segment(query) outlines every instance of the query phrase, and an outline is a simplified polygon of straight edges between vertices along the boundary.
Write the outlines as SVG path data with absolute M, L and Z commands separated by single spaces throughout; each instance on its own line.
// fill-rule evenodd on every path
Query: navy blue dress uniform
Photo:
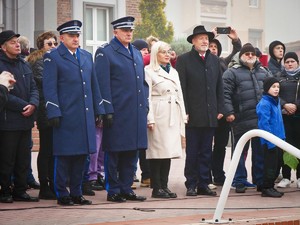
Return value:
M 54 124 L 53 135 L 53 153 L 55 157 L 55 172 L 54 177 L 55 189 L 59 204 L 67 204 L 72 203 L 69 197 L 82 196 L 81 185 L 85 162 L 87 155 L 96 152 L 95 118 L 100 115 L 105 113 L 93 63 L 92 55 L 83 49 L 77 48 L 75 58 L 65 44 L 61 43 L 59 47 L 44 55 L 43 89 L 44 93 L 48 118 Z M 73 20 L 63 24 L 57 28 L 61 35 L 65 33 L 79 35 L 80 32 L 81 22 L 77 20 Z M 66 186 L 70 184 L 70 193 L 69 193 Z M 70 183 L 68 184 L 68 179 L 70 179 Z
M 147 123 L 148 101 L 148 86 L 145 80 L 143 60 L 139 51 L 129 43 L 127 48 L 119 41 L 117 37 L 114 37 L 109 44 L 105 44 L 96 50 L 95 59 L 95 64 L 97 76 L 105 108 L 106 116 L 104 119 L 104 126 L 102 143 L 105 154 L 106 189 L 108 193 L 108 201 L 122 201 L 121 195 L 126 200 L 138 200 L 125 195 L 133 192 L 131 188 L 133 181 L 134 172 L 136 165 L 136 161 L 138 150 L 147 148 Z M 134 17 L 124 17 L 112 22 L 113 29 L 129 29 L 132 33 Z

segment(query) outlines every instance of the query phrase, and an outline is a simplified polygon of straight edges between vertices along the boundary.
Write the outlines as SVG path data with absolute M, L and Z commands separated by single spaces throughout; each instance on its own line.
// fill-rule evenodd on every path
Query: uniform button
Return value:
M 81 74 L 83 71 L 84 70 L 81 70 Z
M 141 91 L 142 90 L 138 90 L 139 94 Z
M 168 103 L 171 103 L 171 101 L 168 101 Z
M 85 82 L 83 82 L 83 85 L 85 85 Z
M 90 109 L 86 108 L 86 112 L 87 111 Z
M 170 90 L 167 90 L 167 92 L 170 92 Z
M 177 88 L 175 91 L 178 92 Z
M 136 77 L 139 79 L 139 76 Z
M 208 108 L 210 105 L 211 104 L 208 104 Z
M 87 98 L 87 95 L 85 95 L 85 98 Z
M 136 66 L 136 63 L 134 63 L 134 66 Z
M 141 107 L 142 105 L 143 104 L 138 105 Z

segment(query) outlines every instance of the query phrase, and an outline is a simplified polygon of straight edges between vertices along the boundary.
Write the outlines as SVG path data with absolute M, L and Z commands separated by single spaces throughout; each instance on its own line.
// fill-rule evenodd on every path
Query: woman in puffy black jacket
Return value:
M 39 104 L 37 116 L 37 127 L 39 130 L 40 147 L 38 156 L 37 161 L 38 174 L 40 183 L 39 199 L 56 199 L 53 187 L 54 163 L 53 159 L 52 128 L 48 122 L 47 116 L 47 112 L 45 106 L 45 101 L 43 93 L 43 88 L 42 83 L 44 66 L 43 65 L 43 57 L 46 52 L 57 46 L 57 38 L 55 34 L 51 32 L 46 32 L 39 35 L 37 39 L 37 45 L 38 49 L 30 54 L 27 58 L 27 60 L 31 65 L 34 76 L 35 81 L 39 91 Z

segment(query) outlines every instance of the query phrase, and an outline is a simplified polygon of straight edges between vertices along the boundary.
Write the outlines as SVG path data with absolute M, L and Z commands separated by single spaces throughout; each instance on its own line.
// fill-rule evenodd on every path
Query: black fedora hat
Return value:
M 4 30 L 6 31 L 2 31 L 0 34 L 0 46 L 4 44 L 7 41 L 13 38 L 14 37 L 19 37 L 20 35 L 21 34 L 16 34 L 14 31 L 10 30 Z
M 204 34 L 208 35 L 209 39 L 210 42 L 214 37 L 215 36 L 213 32 L 206 31 L 206 30 L 203 25 L 198 25 L 200 26 L 196 26 L 193 30 L 193 34 L 192 34 L 187 37 L 187 41 L 190 43 L 192 43 L 192 40 L 194 36 L 200 34 Z

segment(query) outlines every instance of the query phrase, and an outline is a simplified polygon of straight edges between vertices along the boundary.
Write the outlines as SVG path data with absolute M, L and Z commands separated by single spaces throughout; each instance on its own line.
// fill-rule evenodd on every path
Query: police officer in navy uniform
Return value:
M 55 159 L 54 185 L 58 204 L 63 205 L 72 205 L 74 204 L 87 205 L 93 203 L 83 197 L 81 187 L 85 162 L 88 154 L 96 152 L 96 145 L 95 122 L 105 113 L 93 63 L 92 55 L 86 51 L 79 48 L 79 40 L 80 30 L 82 23 L 77 20 L 71 20 L 59 26 L 57 30 L 60 34 L 60 39 L 61 43 L 59 47 L 44 55 L 43 89 L 45 97 L 46 107 L 50 124 L 54 127 L 53 132 L 53 152 Z M 69 185 L 70 191 L 66 190 Z
M 148 93 L 148 86 L 145 81 L 143 60 L 139 51 L 130 43 L 132 39 L 134 26 L 133 27 L 134 17 L 127 16 L 113 21 L 114 37 L 109 43 L 102 46 L 96 51 L 95 58 L 95 64 L 97 76 L 103 99 L 106 114 L 103 121 L 104 126 L 102 143 L 105 154 L 105 167 L 106 189 L 108 193 L 106 200 L 116 202 L 125 202 L 126 200 L 141 201 L 147 200 L 145 197 L 136 195 L 131 188 L 133 181 L 137 155 L 139 150 L 147 148 L 147 131 Z

